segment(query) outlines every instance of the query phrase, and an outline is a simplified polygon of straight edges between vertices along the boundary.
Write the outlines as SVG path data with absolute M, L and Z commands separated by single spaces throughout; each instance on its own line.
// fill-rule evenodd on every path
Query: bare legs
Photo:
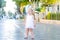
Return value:
M 30 28 L 29 30 L 31 35 L 30 35 L 32 40 L 34 40 L 34 36 L 33 29 Z
M 29 28 L 26 28 L 25 31 L 25 39 L 27 39 L 28 38 Z
M 32 28 L 26 28 L 25 31 L 25 39 L 29 38 L 28 37 L 29 31 L 31 35 L 30 35 L 32 40 L 34 39 L 34 35 L 33 30 Z

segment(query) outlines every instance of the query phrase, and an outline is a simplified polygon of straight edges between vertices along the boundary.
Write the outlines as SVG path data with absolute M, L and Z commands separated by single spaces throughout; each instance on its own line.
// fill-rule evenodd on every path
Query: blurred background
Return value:
M 24 17 L 25 14 L 26 16 L 26 10 L 25 10 L 27 5 L 32 4 L 33 7 L 32 7 L 35 12 L 36 18 L 38 21 L 41 19 L 54 20 L 60 20 L 59 16 L 60 18 L 60 0 L 8 0 L 10 1 L 6 0 L 1 0 L 0 3 L 0 19 L 4 18 L 15 19 L 23 19 Z
M 34 29 L 35 39 L 35 40 L 39 39 L 37 40 L 60 40 L 60 0 L 0 0 L 0 40 L 24 40 L 24 34 L 25 30 L 24 25 L 24 18 L 27 13 L 26 12 L 28 11 L 26 11 L 28 7 L 28 5 L 32 4 L 31 5 L 34 12 L 37 23 L 36 24 L 36 28 Z M 29 39 L 30 40 L 30 36 Z

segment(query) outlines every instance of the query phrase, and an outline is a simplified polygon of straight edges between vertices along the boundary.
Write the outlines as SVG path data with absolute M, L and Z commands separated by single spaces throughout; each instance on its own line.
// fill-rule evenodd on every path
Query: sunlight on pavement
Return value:
M 3 19 L 3 23 L 1 20 L 0 27 L 0 40 L 24 40 L 24 27 L 23 23 L 22 25 L 23 21 L 20 22 L 20 21 L 13 19 L 5 19 L 4 21 Z M 59 40 L 60 38 L 60 34 L 59 29 L 60 31 L 60 25 L 55 25 L 51 24 L 53 25 L 49 24 L 38 23 L 36 26 L 35 31 L 34 29 L 35 36 L 35 40 L 38 40 L 36 39 L 41 40 Z M 30 38 L 28 39 L 30 40 Z
M 19 26 L 23 24 L 20 24 L 18 20 L 12 19 L 5 19 L 5 21 L 4 19 L 2 23 L 3 27 L 2 25 L 3 29 L 2 27 L 3 30 L 1 30 L 1 35 L 2 33 L 1 38 L 3 40 L 16 40 L 19 39 L 17 40 L 23 39 L 21 37 L 22 35 L 20 34 L 24 34 L 24 30 L 21 30 L 24 28 L 21 26 Z M 19 24 L 19 25 L 18 26 L 18 24 Z
M 6 39 L 7 40 L 13 40 L 14 38 L 15 33 L 14 35 L 15 31 L 15 28 L 16 30 L 15 25 L 15 20 L 8 20 L 10 19 L 6 20 L 3 24 L 4 30 L 3 31 L 4 35 L 3 33 L 4 40 Z

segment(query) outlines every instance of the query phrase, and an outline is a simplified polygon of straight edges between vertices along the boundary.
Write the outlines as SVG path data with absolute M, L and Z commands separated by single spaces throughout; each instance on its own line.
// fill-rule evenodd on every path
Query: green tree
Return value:
M 2 0 L 0 0 L 0 7 L 1 9 L 2 1 Z
M 54 4 L 58 1 L 56 0 L 43 0 L 40 2 L 42 2 L 44 6 L 46 6 Z
M 0 16 L 4 16 L 5 15 L 5 11 L 4 11 L 3 7 L 5 7 L 6 3 L 6 1 L 2 0 L 0 0 Z
M 21 3 L 26 3 L 26 4 L 30 1 L 28 0 L 12 0 L 15 1 L 17 6 L 21 6 Z
M 6 5 L 6 1 L 2 0 L 0 0 L 0 8 L 4 7 Z
M 17 6 L 17 10 L 21 13 L 20 7 L 21 8 L 23 6 L 28 4 L 29 2 L 29 0 L 14 0 L 12 1 L 16 1 L 15 2 Z

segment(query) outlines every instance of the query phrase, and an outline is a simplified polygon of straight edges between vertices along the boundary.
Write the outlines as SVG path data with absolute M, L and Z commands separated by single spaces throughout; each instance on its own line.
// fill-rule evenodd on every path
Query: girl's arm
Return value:
M 34 17 L 34 27 L 36 27 L 36 22 L 35 13 L 32 9 L 32 13 Z
M 34 27 L 36 27 L 36 19 L 34 14 Z

